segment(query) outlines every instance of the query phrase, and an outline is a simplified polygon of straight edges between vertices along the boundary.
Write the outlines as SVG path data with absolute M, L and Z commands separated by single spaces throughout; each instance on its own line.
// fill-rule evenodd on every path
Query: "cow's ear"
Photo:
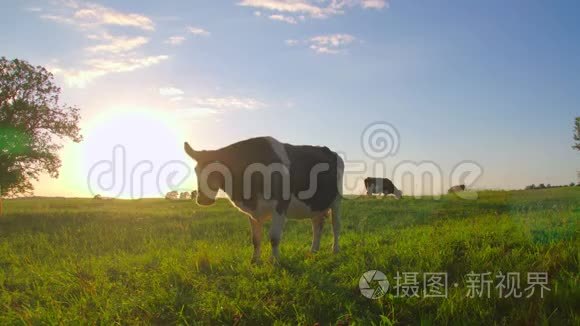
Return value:
M 184 149 L 187 154 L 192 158 L 197 161 L 199 161 L 200 160 L 202 155 L 202 151 L 196 151 L 187 143 L 189 142 L 185 142 L 184 145 Z

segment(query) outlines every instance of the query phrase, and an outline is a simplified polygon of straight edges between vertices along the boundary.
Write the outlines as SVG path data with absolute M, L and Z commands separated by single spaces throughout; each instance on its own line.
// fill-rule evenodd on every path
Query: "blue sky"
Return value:
M 571 150 L 573 118 L 580 115 L 580 20 L 580 4 L 576 1 L 432 1 L 396 0 L 297 1 L 268 0 L 200 1 L 5 1 L 0 4 L 0 17 L 5 27 L 0 32 L 3 56 L 20 58 L 50 68 L 63 88 L 63 100 L 82 108 L 85 143 L 65 146 L 60 180 L 43 179 L 36 186 L 36 194 L 85 194 L 87 169 L 97 161 L 109 158 L 114 144 L 123 144 L 134 161 L 147 159 L 159 164 L 173 159 L 186 160 L 181 150 L 182 137 L 199 148 L 215 148 L 253 136 L 270 135 L 288 143 L 326 145 L 347 154 L 348 158 L 372 162 L 361 150 L 361 134 L 367 125 L 379 120 L 391 123 L 400 135 L 399 151 L 382 162 L 387 166 L 386 177 L 400 161 L 434 161 L 447 176 L 459 161 L 474 160 L 484 171 L 473 187 L 486 188 L 519 188 L 532 183 L 566 184 L 576 180 L 576 171 L 580 169 L 580 154 Z

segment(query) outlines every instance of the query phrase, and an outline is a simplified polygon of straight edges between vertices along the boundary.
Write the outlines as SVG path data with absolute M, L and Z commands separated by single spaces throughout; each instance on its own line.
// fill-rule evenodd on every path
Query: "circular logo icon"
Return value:
M 359 287 L 362 295 L 370 299 L 376 299 L 380 298 L 385 295 L 389 287 L 389 283 L 385 274 L 380 271 L 376 270 L 369 270 L 362 275 L 359 281 Z
M 399 149 L 400 139 L 398 131 L 392 124 L 385 122 L 374 122 L 365 128 L 361 135 L 361 146 L 364 152 L 369 158 L 376 159 L 383 159 L 387 157 L 396 155 Z

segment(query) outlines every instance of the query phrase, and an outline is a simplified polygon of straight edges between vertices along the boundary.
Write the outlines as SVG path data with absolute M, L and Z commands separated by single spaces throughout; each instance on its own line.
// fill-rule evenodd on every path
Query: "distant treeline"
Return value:
M 534 184 L 526 186 L 525 189 L 526 190 L 539 189 L 556 188 L 565 187 L 569 187 L 580 186 L 580 183 L 577 184 L 573 182 L 569 183 L 571 184 L 565 185 L 554 185 L 541 183 L 537 185 Z

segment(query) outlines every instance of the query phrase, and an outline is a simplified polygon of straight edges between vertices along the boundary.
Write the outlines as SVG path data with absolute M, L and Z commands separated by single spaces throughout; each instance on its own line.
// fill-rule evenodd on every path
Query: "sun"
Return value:
M 106 196 L 122 198 L 160 197 L 168 190 L 183 190 L 185 182 L 190 181 L 190 164 L 183 152 L 184 133 L 179 120 L 165 111 L 157 109 L 130 107 L 113 107 L 93 118 L 84 129 L 84 140 L 80 146 L 80 164 L 82 173 L 86 180 L 86 188 L 92 196 L 97 193 Z

